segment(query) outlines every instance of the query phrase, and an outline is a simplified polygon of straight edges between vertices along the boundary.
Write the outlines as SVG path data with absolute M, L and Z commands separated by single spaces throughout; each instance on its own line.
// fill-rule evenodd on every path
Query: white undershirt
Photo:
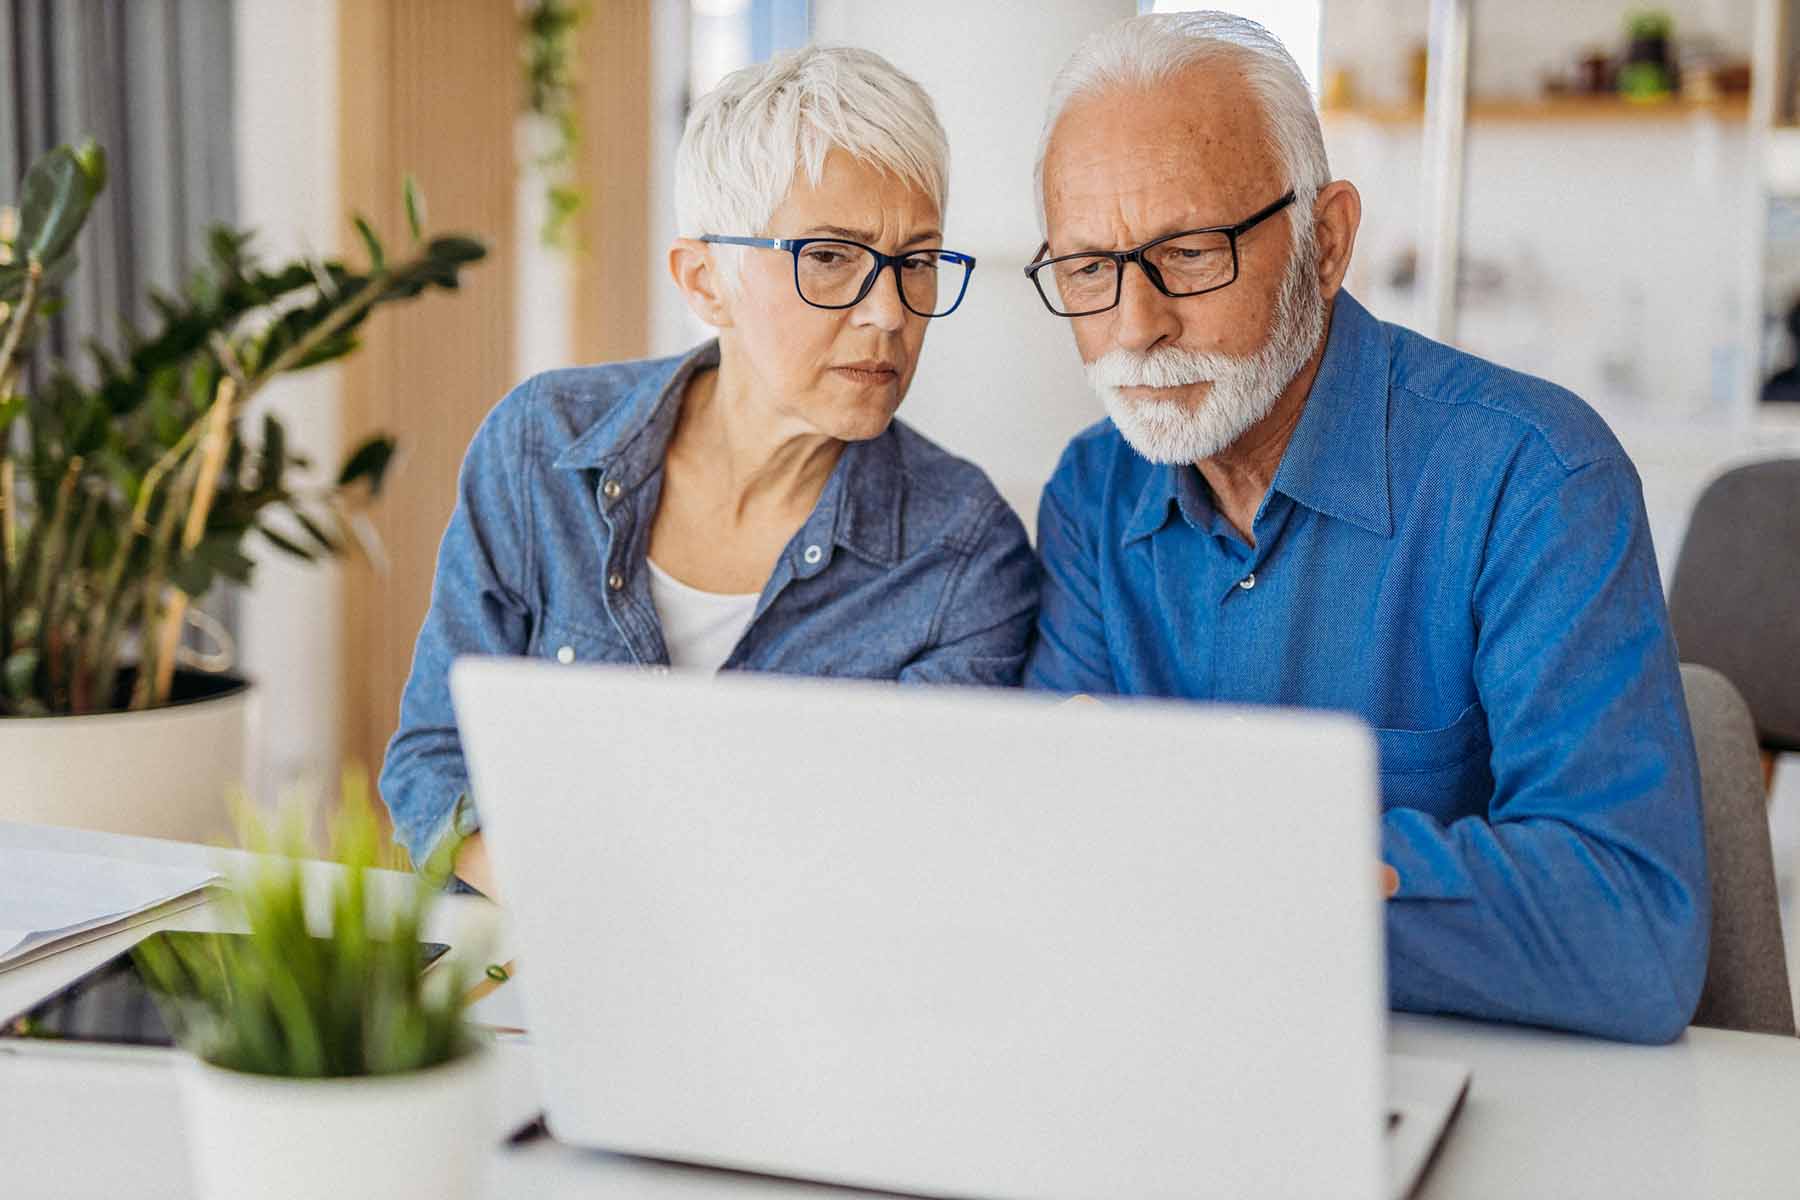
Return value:
M 650 591 L 660 622 L 671 666 L 716 672 L 723 666 L 750 623 L 761 594 L 723 594 L 701 591 L 676 579 L 647 559 L 650 572 Z

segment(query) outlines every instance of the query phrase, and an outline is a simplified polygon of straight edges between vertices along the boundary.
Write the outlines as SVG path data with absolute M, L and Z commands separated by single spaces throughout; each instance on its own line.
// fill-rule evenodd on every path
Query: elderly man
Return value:
M 1027 684 L 1060 692 L 1166 696 L 1350 710 L 1374 725 L 1381 761 L 1389 984 L 1393 1006 L 1539 1024 L 1652 1043 L 1676 1038 L 1693 1012 L 1705 973 L 1709 911 L 1696 760 L 1635 470 L 1601 420 L 1574 395 L 1377 321 L 1342 288 L 1361 214 L 1356 188 L 1331 178 L 1308 86 L 1281 44 L 1252 22 L 1213 13 L 1138 17 L 1095 34 L 1065 67 L 1054 88 L 1038 167 L 1046 245 L 1028 271 L 1049 309 L 1069 319 L 1083 362 L 1111 417 L 1073 440 L 1042 497 L 1039 548 L 1048 574 Z M 1228 802 L 1229 782 L 1211 781 L 1213 802 Z

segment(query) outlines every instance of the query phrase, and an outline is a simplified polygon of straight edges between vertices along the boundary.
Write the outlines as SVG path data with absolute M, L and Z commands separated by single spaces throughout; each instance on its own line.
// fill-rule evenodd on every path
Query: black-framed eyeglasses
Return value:
M 1037 261 L 1049 249 L 1046 241 L 1025 271 L 1050 311 L 1065 318 L 1092 315 L 1115 308 L 1121 299 L 1124 265 L 1135 262 L 1156 290 L 1171 298 L 1195 296 L 1226 287 L 1237 279 L 1239 268 L 1238 239 L 1297 200 L 1293 190 L 1236 225 L 1187 230 L 1168 234 L 1124 252 L 1086 251 Z
M 704 235 L 701 242 L 788 251 L 793 256 L 795 286 L 803 302 L 821 309 L 847 309 L 863 302 L 884 269 L 892 268 L 901 301 L 913 313 L 926 318 L 947 316 L 960 305 L 976 262 L 975 257 L 942 248 L 914 250 L 890 256 L 862 243 L 834 238 L 783 239 Z

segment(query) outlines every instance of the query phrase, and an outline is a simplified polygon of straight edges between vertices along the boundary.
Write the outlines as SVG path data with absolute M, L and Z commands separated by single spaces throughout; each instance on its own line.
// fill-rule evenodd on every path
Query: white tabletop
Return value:
M 1390 1041 L 1397 1052 L 1464 1061 L 1475 1073 L 1469 1097 L 1419 1195 L 1426 1200 L 1472 1197 L 1792 1197 L 1800 1194 L 1800 1141 L 1790 1132 L 1800 1117 L 1800 1039 L 1691 1029 L 1672 1046 L 1645 1048 L 1541 1031 L 1397 1014 Z M 10 1198 L 186 1197 L 189 1185 L 175 1077 L 164 1056 L 100 1059 L 67 1055 L 0 1053 L 0 1193 Z M 582 1152 L 540 1141 L 523 1150 L 495 1152 L 489 1163 L 489 1195 L 648 1200 L 819 1200 L 856 1192 Z M 217 862 L 217 851 L 165 842 L 0 824 L 0 845 L 20 843 L 165 863 Z M 0 975 L 0 1017 L 24 1008 L 143 935 L 138 928 Z M 498 1045 L 496 1140 L 535 1111 L 528 1044 Z M 483 901 L 448 897 L 428 935 L 453 943 L 492 928 L 492 910 Z M 169 917 L 169 928 L 209 928 L 217 915 L 208 905 Z M 490 951 L 504 954 L 503 931 Z

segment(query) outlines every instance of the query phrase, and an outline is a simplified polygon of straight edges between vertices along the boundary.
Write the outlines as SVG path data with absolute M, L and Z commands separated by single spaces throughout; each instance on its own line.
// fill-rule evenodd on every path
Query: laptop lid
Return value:
M 921 1194 L 1001 1198 L 1220 1195 L 1374 1197 L 1383 1192 L 1382 1007 L 1375 749 L 1367 731 L 1348 717 L 1154 703 L 1059 706 L 1032 695 L 744 676 L 702 677 L 471 658 L 452 669 L 454 700 L 492 862 L 512 921 L 549 1124 L 561 1140 L 627 1152 Z

